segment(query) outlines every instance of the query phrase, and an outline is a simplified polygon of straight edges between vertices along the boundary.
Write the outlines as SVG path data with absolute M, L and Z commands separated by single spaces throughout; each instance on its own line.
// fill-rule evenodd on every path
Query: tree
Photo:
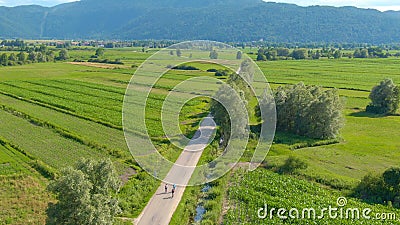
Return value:
M 360 49 L 356 49 L 354 52 L 353 56 L 355 57 L 353 58 L 361 58 L 361 53 Z
M 354 58 L 368 58 L 369 54 L 368 49 L 364 49 L 366 48 L 362 49 L 356 49 L 354 53 Z
M 312 54 L 312 58 L 315 59 L 320 59 L 321 58 L 321 54 L 320 50 L 317 50 L 316 52 Z
M 25 53 L 21 51 L 21 53 L 20 51 L 17 55 L 18 61 L 23 62 L 25 62 L 26 58 Z
M 334 58 L 337 59 L 342 58 L 343 54 L 340 50 L 336 50 L 333 55 Z
M 290 52 L 288 48 L 278 48 L 277 51 L 277 55 L 282 57 L 286 57 L 289 56 Z
M 31 62 L 36 62 L 37 60 L 37 54 L 36 53 L 32 51 L 32 53 L 31 51 L 28 55 L 28 60 L 33 61 Z
M 279 87 L 275 93 L 275 98 L 277 114 L 277 130 L 313 138 L 324 139 L 336 138 L 339 133 L 339 131 L 343 125 L 342 104 L 337 90 L 323 90 L 322 88 L 315 86 L 307 86 L 302 83 L 295 85 L 290 85 L 283 87 Z M 268 100 L 264 100 L 263 102 L 268 102 Z M 261 105 L 260 107 L 265 107 Z
M 105 51 L 104 48 L 97 48 L 95 54 L 97 57 L 101 57 L 104 56 Z
M 82 160 L 73 168 L 70 167 L 62 170 L 61 177 L 49 184 L 48 189 L 56 195 L 58 202 L 50 205 L 47 211 L 48 218 L 46 224 L 59 224 L 63 225 L 82 224 L 113 224 L 114 216 L 120 212 L 117 200 L 112 198 L 111 195 L 119 190 L 120 182 L 112 163 L 111 160 L 103 160 L 99 161 L 89 160 Z
M 293 58 L 297 60 L 304 59 L 306 59 L 307 55 L 307 50 L 305 49 L 295 49 L 294 51 L 293 49 L 292 56 Z
M 38 50 L 40 52 L 44 54 L 46 53 L 48 49 L 47 46 L 43 45 L 41 45 Z
M 9 61 L 16 61 L 17 59 L 16 55 L 14 54 L 16 53 L 11 53 L 8 58 Z
M 225 85 L 220 88 L 216 94 L 215 99 L 220 100 L 217 101 L 213 99 L 211 103 L 211 112 L 217 125 L 219 125 L 221 133 L 224 140 L 224 146 L 227 142 L 227 141 L 233 138 L 239 138 L 243 137 L 247 133 L 247 129 L 248 123 L 246 120 L 247 111 L 240 106 L 247 105 L 243 99 L 243 95 L 241 91 L 237 91 Z M 224 106 L 232 108 L 228 111 Z M 225 105 L 222 105 L 219 101 L 220 101 Z
M 4 66 L 7 66 L 8 64 L 8 57 L 6 53 L 3 53 L 0 57 L 0 64 Z
M 382 174 L 376 175 L 369 174 L 364 177 L 359 184 L 355 189 L 355 194 L 359 197 L 370 202 L 375 203 L 381 204 L 388 203 L 394 207 L 400 208 L 400 168 L 390 168 Z
M 238 51 L 236 57 L 237 60 L 241 60 L 242 58 L 242 52 L 240 51 Z
M 66 49 L 62 49 L 61 51 L 60 49 L 59 56 L 59 60 L 68 60 L 69 58 L 69 54 L 67 50 Z
M 399 107 L 400 99 L 400 88 L 394 84 L 392 79 L 386 79 L 381 81 L 379 85 L 375 86 L 371 91 L 369 97 L 372 102 L 367 106 L 366 111 L 368 112 L 380 114 L 395 114 Z
M 176 51 L 176 55 L 179 57 L 183 56 L 182 55 L 182 53 L 180 49 L 177 49 Z
M 209 57 L 211 58 L 209 59 L 218 59 L 218 54 L 216 50 L 212 50 L 210 53 Z
M 215 122 L 220 126 L 220 130 L 224 141 L 223 146 L 232 138 L 240 138 L 246 135 L 248 130 L 247 112 L 248 100 L 251 94 L 251 91 L 247 82 L 252 82 L 254 74 L 254 69 L 253 65 L 249 59 L 247 59 L 242 62 L 240 70 L 240 75 L 236 73 L 232 73 L 228 78 L 227 85 L 221 86 L 215 96 L 216 101 L 213 99 L 211 103 L 211 113 L 214 117 Z M 230 107 L 230 111 L 224 107 Z M 223 106 L 220 101 L 224 104 Z
M 37 54 L 37 58 L 38 62 L 47 62 L 47 57 L 45 53 L 39 52 Z
M 253 62 L 249 59 L 244 59 L 246 60 L 243 60 L 240 67 L 240 71 L 239 72 L 241 76 L 244 80 L 245 81 L 249 83 L 253 82 L 254 74 L 255 74 L 255 70 Z M 242 84 L 245 85 L 243 87 L 244 89 L 247 84 Z M 234 77 L 231 77 L 231 78 L 232 79 Z M 233 76 L 235 75 L 231 75 Z
M 396 191 L 399 191 L 400 189 L 400 168 L 391 168 L 387 170 L 383 173 L 383 178 L 386 184 L 388 185 Z
M 54 52 L 50 50 L 50 52 L 49 50 L 46 54 L 48 63 L 49 62 L 54 62 L 55 60 L 55 53 Z
M 255 60 L 260 61 L 266 61 L 267 58 L 266 57 L 263 52 L 261 52 L 259 51 L 257 55 L 257 59 Z
M 367 49 L 363 49 L 362 48 L 360 57 L 363 58 L 368 58 L 369 56 L 368 50 Z

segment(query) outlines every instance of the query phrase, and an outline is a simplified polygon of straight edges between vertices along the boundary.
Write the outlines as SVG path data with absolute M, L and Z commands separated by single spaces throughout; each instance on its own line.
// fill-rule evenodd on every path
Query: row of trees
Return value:
M 213 99 L 211 102 L 211 113 L 214 117 L 215 122 L 220 127 L 219 131 L 223 140 L 223 145 L 226 145 L 230 138 L 240 138 L 248 132 L 248 123 L 247 119 L 248 109 L 248 103 L 253 94 L 247 84 L 252 82 L 254 74 L 254 68 L 252 63 L 248 60 L 244 60 L 241 65 L 240 75 L 232 71 L 228 78 L 227 85 L 220 88 L 216 94 L 215 98 L 219 100 L 217 101 Z M 230 107 L 230 110 L 229 110 L 224 107 Z M 220 101 L 225 105 L 223 105 L 218 101 Z
M 257 61 L 275 60 L 292 58 L 298 60 L 311 58 L 309 59 L 319 59 L 322 57 L 333 58 L 337 59 L 343 57 L 343 55 L 342 51 L 333 49 L 311 50 L 306 49 L 302 48 L 298 48 L 291 50 L 287 48 L 270 48 L 264 49 L 266 48 L 261 48 L 258 50 L 257 57 Z
M 356 49 L 353 53 L 345 52 L 340 49 L 328 48 L 317 49 L 317 50 L 302 48 L 296 48 L 292 50 L 285 48 L 260 48 L 257 53 L 257 61 L 275 60 L 292 58 L 297 60 L 304 59 L 319 59 L 323 57 L 326 58 L 331 58 L 338 59 L 343 57 L 352 58 L 387 58 L 393 56 L 400 56 L 400 53 L 393 55 L 379 47 L 370 47 L 368 48 Z
M 0 65 L 3 66 L 9 66 L 22 65 L 27 63 L 48 62 L 53 62 L 57 60 L 65 60 L 69 59 L 69 55 L 67 49 L 63 49 L 58 52 L 58 56 L 56 56 L 54 51 L 50 50 L 44 51 L 31 51 L 27 53 L 20 51 L 22 52 L 16 53 L 4 53 L 0 55 Z

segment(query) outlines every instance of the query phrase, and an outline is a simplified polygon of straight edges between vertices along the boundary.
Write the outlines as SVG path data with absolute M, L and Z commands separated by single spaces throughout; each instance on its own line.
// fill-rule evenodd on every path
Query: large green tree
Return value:
M 20 51 L 17 55 L 18 61 L 23 62 L 25 62 L 26 58 L 25 53 L 21 51 L 21 53 Z
M 97 48 L 95 54 L 97 57 L 101 57 L 104 56 L 105 51 L 104 48 L 100 47 L 101 48 Z
M 305 49 L 295 49 L 294 51 L 293 49 L 292 56 L 293 58 L 297 60 L 304 59 L 306 59 L 307 55 L 307 50 Z
M 69 58 L 69 54 L 67 50 L 66 49 L 62 49 L 61 51 L 60 49 L 59 56 L 59 60 L 68 60 Z
M 336 138 L 343 124 L 342 105 L 338 92 L 334 89 L 330 90 L 324 90 L 317 86 L 307 86 L 302 83 L 295 85 L 288 85 L 284 87 L 280 87 L 276 90 L 274 98 L 275 98 L 277 114 L 277 130 L 279 131 L 292 133 L 313 138 L 324 139 Z M 262 101 L 260 107 L 264 107 L 263 103 L 268 104 L 269 100 Z
M 8 57 L 6 53 L 2 53 L 4 54 L 1 54 L 0 59 L 0 64 L 4 66 L 7 66 L 8 64 Z
M 73 225 L 78 224 L 92 225 L 99 224 L 113 224 L 114 216 L 120 212 L 117 200 L 112 197 L 119 189 L 120 185 L 120 181 L 116 173 L 111 160 L 106 160 L 96 161 L 87 159 L 81 161 L 73 168 L 69 167 L 61 171 L 61 176 L 56 180 L 49 184 L 48 189 L 56 195 L 58 202 L 50 205 L 47 211 L 48 218 L 47 224 Z
M 182 51 L 178 48 L 176 51 L 176 55 L 179 57 L 183 56 L 182 55 Z
M 218 59 L 218 52 L 216 50 L 212 50 L 210 53 L 209 57 L 211 58 L 209 59 Z
M 369 97 L 372 102 L 367 106 L 366 111 L 368 112 L 380 114 L 394 114 L 398 110 L 400 101 L 400 90 L 399 86 L 395 85 L 392 79 L 386 79 L 381 81 L 379 85 L 375 86 L 371 91 Z
M 224 138 L 224 143 L 225 145 L 230 138 L 240 138 L 246 135 L 248 131 L 248 120 L 247 122 L 248 114 L 248 103 L 252 95 L 249 85 L 253 80 L 255 69 L 252 63 L 248 58 L 241 63 L 239 74 L 235 72 L 232 72 L 228 79 L 227 84 L 221 87 L 216 94 L 215 98 L 222 102 L 223 104 L 215 100 L 212 100 L 211 105 L 211 113 L 214 117 L 215 122 L 219 125 L 221 134 Z M 230 111 L 224 107 L 230 107 Z M 233 131 L 234 135 L 231 135 Z

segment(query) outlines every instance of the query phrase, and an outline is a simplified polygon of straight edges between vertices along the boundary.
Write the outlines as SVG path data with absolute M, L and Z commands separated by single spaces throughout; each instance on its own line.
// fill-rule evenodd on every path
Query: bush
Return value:
M 217 70 L 219 71 L 215 72 L 215 76 L 227 76 L 229 72 L 230 71 L 222 70 Z
M 124 63 L 117 59 L 113 61 L 108 59 L 102 59 L 104 60 L 98 59 L 99 58 L 93 59 L 92 58 L 88 60 L 88 62 L 99 63 L 110 64 L 114 64 L 123 65 Z
M 192 66 L 180 65 L 178 66 L 172 67 L 172 69 L 177 70 L 200 70 L 197 68 Z
M 220 191 L 218 189 L 214 188 L 210 190 L 207 194 L 207 199 L 212 200 L 216 199 L 217 197 L 221 195 Z
M 202 220 L 200 224 L 203 225 L 214 225 L 215 223 L 210 220 Z
M 278 172 L 280 173 L 287 174 L 291 174 L 296 173 L 300 170 L 303 170 L 308 168 L 308 164 L 304 161 L 294 156 L 289 156 L 288 158 L 283 165 L 279 168 Z

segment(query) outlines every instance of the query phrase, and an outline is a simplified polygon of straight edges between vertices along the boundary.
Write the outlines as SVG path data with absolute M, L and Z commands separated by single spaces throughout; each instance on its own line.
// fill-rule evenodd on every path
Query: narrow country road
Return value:
M 181 166 L 174 165 L 169 172 L 164 180 L 171 181 L 181 185 L 176 187 L 175 194 L 173 198 L 171 192 L 172 186 L 168 184 L 168 193 L 165 193 L 164 187 L 166 183 L 162 183 L 147 205 L 139 216 L 135 221 L 135 224 L 140 225 L 165 225 L 169 224 L 170 220 L 178 205 L 184 193 L 185 187 L 188 183 L 197 164 L 205 148 L 214 134 L 216 127 L 214 120 L 211 116 L 207 116 L 202 121 L 199 129 L 179 157 L 175 163 Z

